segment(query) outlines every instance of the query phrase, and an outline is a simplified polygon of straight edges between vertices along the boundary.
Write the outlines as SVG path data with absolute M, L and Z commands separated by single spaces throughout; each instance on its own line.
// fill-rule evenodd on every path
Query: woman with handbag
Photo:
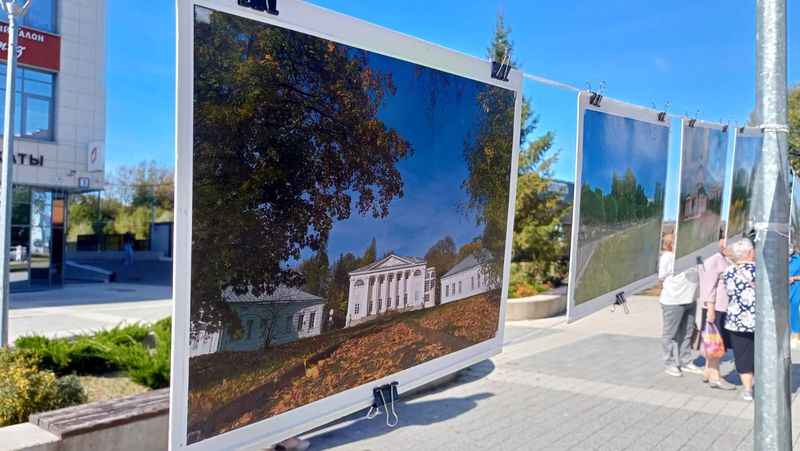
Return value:
M 662 289 L 659 300 L 662 309 L 663 323 L 661 342 L 666 375 L 680 377 L 685 373 L 701 374 L 703 370 L 692 363 L 692 336 L 695 330 L 695 312 L 696 308 L 695 295 L 698 283 L 697 272 L 694 268 L 674 275 L 674 236 L 671 232 L 662 237 L 662 254 L 659 260 L 659 279 L 662 283 Z
M 729 300 L 725 323 L 725 327 L 730 333 L 730 340 L 734 355 L 736 369 L 739 373 L 743 384 L 742 398 L 749 401 L 753 399 L 754 365 L 755 292 L 755 252 L 752 241 L 748 239 L 743 239 L 732 245 L 733 257 L 737 263 L 725 271 L 722 277 L 725 282 Z
M 725 348 L 730 348 L 729 332 L 723 328 L 728 304 L 728 298 L 725 283 L 721 278 L 727 268 L 733 265 L 727 256 L 731 253 L 729 249 L 724 246 L 724 232 L 720 230 L 719 243 L 720 251 L 707 259 L 699 266 L 699 298 L 702 305 L 702 318 L 701 327 L 705 330 L 709 328 L 708 324 L 712 325 L 721 338 Z M 706 353 L 706 365 L 703 377 L 704 382 L 709 382 L 711 389 L 733 390 L 737 388 L 723 379 L 720 373 L 720 357 L 712 356 Z

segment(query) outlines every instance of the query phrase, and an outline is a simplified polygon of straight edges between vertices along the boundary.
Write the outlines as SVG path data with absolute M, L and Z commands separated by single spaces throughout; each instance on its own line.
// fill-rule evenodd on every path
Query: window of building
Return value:
M 15 99 L 15 121 L 14 128 L 15 136 L 32 139 L 45 140 L 53 140 L 53 121 L 54 75 L 46 72 L 25 68 L 18 68 L 17 73 Z M 5 102 L 5 84 L 0 85 L 0 102 Z M 7 66 L 3 63 L 0 67 L 0 78 L 5 79 Z M 4 119 L 4 111 L 0 109 L 0 124 Z
M 254 323 L 253 319 L 249 319 L 246 323 L 246 335 L 245 339 L 249 340 L 252 336 L 252 332 L 253 324 Z
M 445 286 L 445 295 L 446 297 L 449 296 L 449 286 Z
M 356 287 L 364 286 L 365 285 L 363 280 L 360 279 L 356 281 L 354 285 Z
M 454 296 L 456 293 L 456 286 L 454 281 L 451 285 L 451 291 Z
M 298 315 L 297 324 L 297 330 L 300 331 L 302 330 L 304 321 L 304 314 L 302 313 Z
M 479 288 L 481 284 L 480 277 L 480 273 L 478 273 L 477 276 L 477 285 Z
M 293 317 L 290 315 L 286 317 L 285 333 L 289 333 L 291 332 L 292 324 Z
M 407 306 L 408 302 L 408 294 L 406 294 L 408 293 L 404 294 L 404 305 Z
M 429 302 L 429 296 L 430 295 L 426 294 L 424 296 L 424 302 L 427 303 Z
M 462 290 L 462 283 L 460 280 L 458 283 L 458 293 L 461 294 Z
M 20 23 L 23 27 L 32 28 L 53 33 L 55 33 L 57 21 L 56 16 L 56 0 L 34 0 L 29 9 L 22 19 Z M 0 21 L 8 23 L 8 18 L 6 14 L 0 10 Z
M 379 299 L 378 304 L 378 306 L 377 311 L 380 312 L 383 306 L 382 301 L 382 299 Z
M 416 276 L 420 276 L 422 274 L 420 270 L 416 270 L 413 275 Z
M 314 327 L 315 319 L 315 313 L 317 312 L 311 312 L 309 316 L 309 323 L 308 330 L 310 331 Z
M 358 303 L 357 302 L 354 306 L 354 312 L 355 314 L 359 314 L 360 308 L 360 304 Z
M 475 282 L 474 277 L 471 277 L 471 289 L 473 290 L 475 289 L 474 282 Z
M 368 302 L 368 310 L 367 314 L 370 315 L 373 310 L 373 302 L 374 301 L 370 300 Z

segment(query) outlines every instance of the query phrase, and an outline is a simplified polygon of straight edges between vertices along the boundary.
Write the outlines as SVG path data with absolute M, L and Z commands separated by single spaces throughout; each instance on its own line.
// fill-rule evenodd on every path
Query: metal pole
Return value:
M 0 6 L 7 15 L 9 23 L 8 30 L 8 46 L 6 74 L 5 110 L 3 134 L 2 180 L 0 180 L 0 236 L 0 247 L 2 254 L 0 261 L 0 274 L 2 274 L 2 297 L 0 297 L 0 347 L 8 346 L 8 323 L 10 299 L 10 270 L 11 218 L 13 155 L 14 131 L 15 84 L 16 74 L 18 29 L 17 20 L 23 16 L 30 5 L 31 0 L 26 1 L 24 5 L 20 4 L 15 1 L 1 0 Z
M 760 162 L 757 166 L 755 179 L 751 213 L 756 231 L 756 312 L 755 345 L 755 423 L 754 444 L 756 450 L 792 450 L 790 383 L 788 273 L 788 229 L 789 215 L 787 139 L 786 0 L 757 0 L 756 49 L 757 71 L 756 120 L 764 128 L 764 143 Z

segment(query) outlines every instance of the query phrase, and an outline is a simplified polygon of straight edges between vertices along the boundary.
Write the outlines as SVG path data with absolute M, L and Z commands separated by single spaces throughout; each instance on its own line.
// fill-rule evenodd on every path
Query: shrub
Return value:
M 171 318 L 165 318 L 152 325 L 135 324 L 116 327 L 89 335 L 78 336 L 72 339 L 50 339 L 39 336 L 28 336 L 19 338 L 15 343 L 16 348 L 25 356 L 33 361 L 39 368 L 49 370 L 58 375 L 78 374 L 83 375 L 101 375 L 120 371 L 136 382 L 151 388 L 162 388 L 169 385 L 171 330 Z M 152 331 L 156 336 L 156 348 L 152 351 L 143 345 L 142 340 Z
M 27 421 L 29 414 L 52 410 L 86 402 L 86 395 L 76 377 L 57 379 L 54 373 L 50 371 L 40 371 L 32 361 L 20 352 L 7 349 L 0 350 L 0 426 L 10 425 Z

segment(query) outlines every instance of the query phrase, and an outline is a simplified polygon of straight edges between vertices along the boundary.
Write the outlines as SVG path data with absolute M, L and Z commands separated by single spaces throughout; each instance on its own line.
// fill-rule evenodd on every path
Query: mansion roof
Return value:
M 446 278 L 466 271 L 480 265 L 481 264 L 474 255 L 475 254 L 471 254 L 463 259 L 444 275 L 443 274 L 442 278 Z
M 226 301 L 232 303 L 280 303 L 303 302 L 313 302 L 324 303 L 325 299 L 298 289 L 281 285 L 271 295 L 263 294 L 260 296 L 256 296 L 250 291 L 244 294 L 240 295 L 235 294 L 232 289 L 228 289 L 222 294 Z
M 364 266 L 349 272 L 349 275 L 353 275 L 375 271 L 407 268 L 420 265 L 424 265 L 427 263 L 425 260 L 412 257 L 406 257 L 398 256 L 394 254 L 390 254 L 390 255 L 376 262 Z

